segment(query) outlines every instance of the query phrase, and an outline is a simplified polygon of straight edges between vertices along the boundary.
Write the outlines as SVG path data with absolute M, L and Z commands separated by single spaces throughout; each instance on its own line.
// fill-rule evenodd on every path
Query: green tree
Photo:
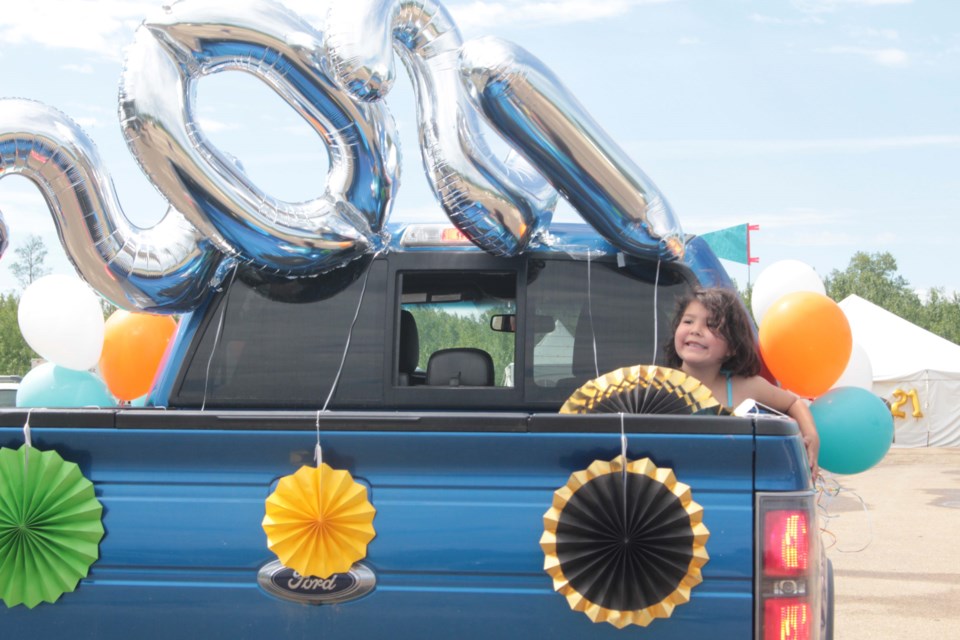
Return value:
M 834 270 L 825 281 L 827 296 L 839 302 L 853 293 L 933 333 L 960 345 L 960 294 L 948 295 L 941 289 L 932 289 L 925 303 L 911 288 L 907 280 L 897 272 L 896 259 L 888 252 L 872 254 L 858 252 L 853 256 L 847 269 L 843 271 Z
M 922 309 L 922 322 L 918 322 L 919 325 L 936 334 L 955 343 L 960 344 L 960 294 L 955 292 L 949 296 L 941 289 L 934 288 L 930 291 L 928 299 Z
M 13 294 L 0 294 L 0 374 L 25 375 L 31 368 L 31 359 L 38 357 L 29 347 L 23 338 L 19 328 L 18 315 L 19 298 Z
M 911 289 L 907 280 L 897 272 L 896 259 L 888 252 L 870 254 L 858 251 L 851 259 L 845 271 L 833 270 L 824 282 L 827 295 L 838 302 L 853 294 L 871 302 L 903 318 L 922 326 L 922 303 L 918 295 Z
M 32 282 L 49 273 L 49 269 L 44 266 L 47 250 L 41 237 L 36 235 L 32 235 L 27 238 L 26 243 L 18 247 L 15 251 L 17 258 L 9 267 L 23 289 L 29 286 Z
M 742 300 L 748 312 L 752 315 L 752 301 L 753 287 L 752 283 L 748 283 L 745 289 L 739 291 Z

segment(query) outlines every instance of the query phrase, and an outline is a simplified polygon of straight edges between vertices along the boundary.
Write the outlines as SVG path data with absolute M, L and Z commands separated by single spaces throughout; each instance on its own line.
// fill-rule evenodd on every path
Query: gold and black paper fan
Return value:
M 621 455 L 611 461 L 595 461 L 586 469 L 573 473 L 566 485 L 555 491 L 552 506 L 544 515 L 544 531 L 540 543 L 545 555 L 544 568 L 553 580 L 554 589 L 565 596 L 571 608 L 584 613 L 595 622 L 607 622 L 619 628 L 632 624 L 647 626 L 653 619 L 671 616 L 675 607 L 689 601 L 691 589 L 702 581 L 701 568 L 708 560 L 705 544 L 710 534 L 702 520 L 703 510 L 691 497 L 690 487 L 676 481 L 672 470 L 658 468 L 647 458 L 627 463 Z
M 698 380 L 680 370 L 652 365 L 636 365 L 612 371 L 586 383 L 574 391 L 562 407 L 560 413 L 572 414 L 587 413 L 673 414 L 691 414 L 698 413 L 718 415 L 729 412 L 715 399 L 709 389 Z

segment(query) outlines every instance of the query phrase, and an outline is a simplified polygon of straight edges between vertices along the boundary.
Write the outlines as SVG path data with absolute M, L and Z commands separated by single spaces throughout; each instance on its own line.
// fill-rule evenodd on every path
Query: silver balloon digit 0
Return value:
M 276 2 L 260 0 L 232 2 L 198 1 L 175 3 L 140 27 L 130 50 L 121 83 L 120 119 L 129 147 L 149 177 L 169 201 L 227 255 L 234 256 L 252 268 L 282 275 L 315 275 L 380 247 L 383 241 L 381 234 L 398 183 L 399 159 L 392 118 L 382 105 L 358 103 L 326 77 L 323 69 L 325 52 L 322 34 Z M 233 161 L 209 142 L 196 122 L 194 100 L 196 83 L 201 76 L 227 70 L 244 71 L 263 81 L 303 117 L 328 145 L 330 162 L 324 195 L 303 203 L 286 203 L 262 191 Z

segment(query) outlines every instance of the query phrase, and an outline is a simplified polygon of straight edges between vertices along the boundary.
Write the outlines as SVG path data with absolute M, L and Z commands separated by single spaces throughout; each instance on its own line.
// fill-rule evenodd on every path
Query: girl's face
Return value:
M 694 365 L 709 365 L 722 364 L 730 355 L 728 341 L 718 333 L 714 333 L 709 326 L 711 318 L 707 309 L 697 300 L 693 300 L 684 311 L 674 337 L 674 346 L 680 358 L 685 364 Z

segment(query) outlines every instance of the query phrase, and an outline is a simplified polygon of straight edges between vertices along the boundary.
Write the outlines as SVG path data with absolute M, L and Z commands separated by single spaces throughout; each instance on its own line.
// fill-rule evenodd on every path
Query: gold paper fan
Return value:
M 561 408 L 560 413 L 572 414 L 591 413 L 678 414 L 691 414 L 696 413 L 719 414 L 728 413 L 713 396 L 709 389 L 698 380 L 680 370 L 652 365 L 636 365 L 612 371 L 584 384 L 572 394 Z
M 347 572 L 354 563 L 366 556 L 367 545 L 376 534 L 372 524 L 376 510 L 368 500 L 366 488 L 353 480 L 350 472 L 333 469 L 324 462 L 319 468 L 303 466 L 296 473 L 281 478 L 276 489 L 266 500 L 266 512 L 262 525 L 267 536 L 268 546 L 286 567 L 293 569 L 302 575 L 326 578 L 333 574 Z
M 573 473 L 566 484 L 554 493 L 553 505 L 544 515 L 544 531 L 540 543 L 545 555 L 544 568 L 553 579 L 554 589 L 565 596 L 571 608 L 584 613 L 595 622 L 607 622 L 619 628 L 632 624 L 647 626 L 653 619 L 670 617 L 675 607 L 689 601 L 691 589 L 702 581 L 701 568 L 710 559 L 704 546 L 710 534 L 703 522 L 703 508 L 691 499 L 690 487 L 676 481 L 672 470 L 658 468 L 647 458 L 628 463 L 625 469 L 623 456 L 608 462 L 595 460 L 587 469 Z

